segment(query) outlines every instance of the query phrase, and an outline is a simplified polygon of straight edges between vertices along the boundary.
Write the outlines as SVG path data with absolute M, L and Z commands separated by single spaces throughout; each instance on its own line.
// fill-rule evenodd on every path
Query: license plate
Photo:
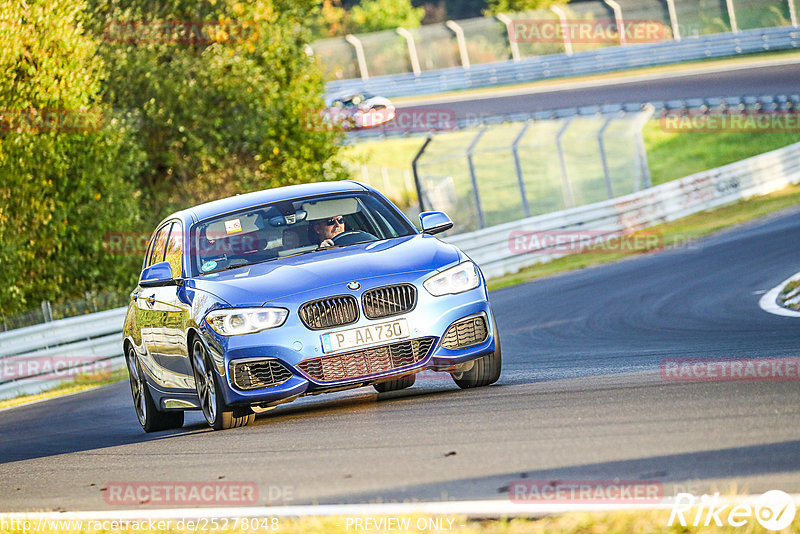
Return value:
M 382 342 L 388 342 L 409 337 L 409 327 L 406 319 L 401 319 L 390 322 L 365 326 L 342 331 L 326 333 L 321 336 L 323 351 L 327 353 L 345 349 L 370 345 Z

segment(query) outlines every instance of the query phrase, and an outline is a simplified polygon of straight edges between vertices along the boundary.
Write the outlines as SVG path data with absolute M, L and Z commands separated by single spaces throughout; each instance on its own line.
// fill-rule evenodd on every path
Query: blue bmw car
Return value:
M 249 193 L 204 204 L 172 214 L 158 225 L 148 245 L 139 282 L 132 294 L 122 334 L 134 405 L 141 426 L 149 432 L 182 426 L 185 410 L 201 410 L 210 427 L 220 430 L 251 423 L 257 413 L 306 395 L 371 385 L 380 393 L 413 386 L 416 373 L 427 370 L 449 373 L 460 388 L 486 386 L 499 380 L 502 354 L 482 272 L 461 250 L 432 236 L 453 227 L 450 219 L 442 212 L 424 212 L 420 216 L 421 233 L 383 194 L 358 182 L 346 181 L 299 185 Z

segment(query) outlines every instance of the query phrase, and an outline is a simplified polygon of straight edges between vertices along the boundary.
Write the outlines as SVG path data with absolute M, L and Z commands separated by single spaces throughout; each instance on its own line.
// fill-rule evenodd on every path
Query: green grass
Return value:
M 643 132 L 653 184 L 657 185 L 702 171 L 711 169 L 792 144 L 800 141 L 800 132 L 788 133 L 744 133 L 730 132 L 708 133 L 665 132 L 661 129 L 658 121 L 653 120 L 646 125 Z
M 740 223 L 800 204 L 800 185 L 795 185 L 765 196 L 748 199 L 715 209 L 694 214 L 670 223 L 655 226 L 641 232 L 647 235 L 660 234 L 666 247 L 680 245 Z M 527 282 L 534 279 L 554 274 L 610 262 L 645 253 L 646 251 L 627 253 L 599 253 L 588 251 L 583 253 L 570 255 L 550 262 L 529 267 L 515 273 L 489 280 L 488 287 L 492 290 L 508 287 Z

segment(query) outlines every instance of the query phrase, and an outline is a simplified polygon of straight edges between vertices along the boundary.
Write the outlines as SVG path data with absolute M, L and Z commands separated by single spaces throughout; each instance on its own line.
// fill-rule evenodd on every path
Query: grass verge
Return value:
M 782 290 L 779 296 L 780 302 L 784 307 L 794 310 L 800 311 L 800 280 L 795 280 L 788 283 Z
M 644 534 L 660 532 L 673 533 L 736 534 L 771 532 L 766 530 L 752 517 L 743 518 L 747 521 L 745 526 L 734 527 L 727 524 L 727 513 L 720 514 L 723 526 L 710 525 L 706 527 L 680 526 L 677 519 L 669 527 L 670 511 L 638 511 L 634 512 L 589 513 L 573 512 L 534 520 L 524 519 L 471 521 L 455 517 L 402 516 L 385 517 L 377 516 L 370 517 L 369 528 L 364 528 L 365 517 L 315 517 L 295 519 L 278 518 L 278 528 L 273 530 L 271 521 L 258 520 L 270 528 L 232 528 L 226 531 L 233 533 L 258 532 L 280 532 L 284 534 L 333 534 L 355 532 L 393 532 L 426 533 L 446 531 L 455 534 L 526 534 L 581 533 L 590 534 L 629 533 Z M 65 525 L 60 527 L 50 528 L 44 521 L 38 529 L 36 524 L 30 525 L 38 532 L 51 532 L 55 534 L 78 532 L 89 534 L 96 532 L 111 532 L 111 528 L 102 528 L 99 522 L 85 521 L 81 528 L 70 527 L 68 519 L 60 522 L 52 521 L 51 525 Z M 194 532 L 194 529 L 180 528 L 174 522 L 171 528 L 159 529 L 160 532 Z M 783 532 L 800 532 L 800 516 L 796 518 Z M 113 532 L 138 534 L 146 530 L 124 527 Z M 380 528 L 375 525 L 383 519 L 391 519 L 393 528 Z M 694 520 L 694 511 L 688 511 L 685 516 L 688 524 Z M 360 529 L 354 522 L 357 518 L 362 521 Z M 16 534 L 24 530 L 4 530 Z M 706 518 L 703 513 L 700 523 Z M 398 523 L 404 526 L 397 529 Z M 225 521 L 219 520 L 220 525 Z M 135 524 L 132 520 L 129 525 Z
M 11 399 L 0 401 L 0 410 L 29 403 L 74 393 L 91 389 L 123 380 L 128 379 L 128 374 L 126 366 L 114 371 L 107 376 L 100 378 L 96 376 L 86 375 L 80 375 L 74 380 L 60 384 L 52 388 L 37 394 L 29 395 L 23 394 Z
M 765 196 L 747 199 L 715 209 L 694 214 L 678 220 L 649 228 L 639 233 L 645 236 L 658 235 L 665 247 L 679 246 L 722 229 L 800 204 L 800 185 L 795 185 Z M 593 249 L 585 252 L 571 255 L 550 262 L 529 267 L 518 272 L 489 280 L 488 287 L 493 290 L 512 286 L 550 275 L 614 261 L 638 255 L 653 252 L 645 250 L 614 253 L 598 252 Z

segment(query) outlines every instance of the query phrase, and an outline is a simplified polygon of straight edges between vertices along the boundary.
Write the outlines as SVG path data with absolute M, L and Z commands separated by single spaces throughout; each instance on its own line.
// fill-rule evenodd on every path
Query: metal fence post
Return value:
M 788 0 L 788 1 L 790 16 L 791 23 L 793 27 L 798 27 L 798 22 L 795 4 L 793 0 Z
M 484 126 L 478 133 L 470 144 L 467 150 L 467 156 L 470 175 L 473 190 L 476 209 L 479 221 L 480 228 L 485 228 L 485 222 L 484 215 L 482 210 L 473 160 L 473 150 L 487 130 Z
M 739 32 L 738 27 L 733 0 L 726 0 L 727 9 L 731 25 L 731 30 L 734 34 Z
M 681 40 L 681 36 L 680 31 L 675 4 L 675 0 L 666 0 L 670 19 L 670 23 L 672 28 L 674 40 L 679 41 Z
M 652 181 L 649 169 L 649 163 L 647 159 L 646 147 L 643 139 L 642 130 L 644 126 L 653 116 L 655 109 L 651 104 L 647 104 L 643 108 L 634 121 L 634 126 L 636 134 L 636 151 L 639 162 L 637 178 L 641 177 L 641 180 L 637 180 L 635 191 L 639 191 L 641 187 L 648 188 L 652 187 Z
M 50 301 L 45 300 L 41 302 L 41 306 L 44 320 L 44 322 L 51 322 L 53 321 L 51 305 Z
M 462 27 L 452 20 L 449 20 L 444 24 L 453 31 L 456 37 L 459 50 L 462 67 L 466 69 L 470 68 L 470 61 L 469 59 L 465 36 Z
M 562 137 L 573 120 L 572 116 L 564 122 L 565 123 L 559 131 L 556 137 L 556 145 L 558 153 L 561 174 L 562 182 L 562 192 L 566 208 L 570 208 L 574 207 L 574 197 L 569 178 L 567 166 L 562 144 Z
M 523 173 L 518 153 L 519 144 L 524 137 L 532 122 L 527 122 L 516 137 L 512 145 L 512 150 L 519 187 L 522 201 L 523 213 L 526 218 L 531 216 L 531 213 L 524 184 Z
M 399 35 L 406 39 L 409 53 L 409 57 L 411 64 L 411 66 L 415 76 L 419 76 L 421 74 L 421 70 L 418 56 L 413 36 L 409 30 L 404 28 L 397 28 L 396 30 Z
M 355 35 L 349 34 L 345 36 L 345 40 L 353 46 L 355 50 L 358 64 L 362 79 L 368 79 L 369 77 L 365 55 L 362 43 Z
M 624 22 L 623 18 L 622 9 L 619 3 L 614 0 L 603 0 L 608 6 L 612 8 L 615 18 L 615 24 L 616 22 L 619 37 L 620 45 L 624 45 L 628 43 L 627 42 L 625 37 L 624 26 Z
M 564 48 L 567 55 L 573 55 L 573 50 L 568 23 L 568 18 L 567 13 L 559 6 L 553 5 L 549 8 L 557 15 L 559 19 L 562 31 Z
M 606 150 L 604 145 L 603 136 L 606 130 L 613 120 L 613 117 L 608 117 L 598 132 L 597 136 L 605 182 L 606 184 L 608 199 L 614 198 L 613 189 L 611 181 L 610 172 L 607 160 Z
M 432 140 L 432 136 L 428 136 L 423 144 L 418 151 L 412 161 L 412 168 L 420 212 L 424 212 L 425 210 L 423 192 L 419 178 L 417 165 L 418 161 L 425 151 Z
M 521 57 L 517 40 L 514 32 L 512 19 L 508 15 L 500 13 L 495 16 L 502 23 L 506 25 L 508 41 L 513 61 L 520 61 Z

